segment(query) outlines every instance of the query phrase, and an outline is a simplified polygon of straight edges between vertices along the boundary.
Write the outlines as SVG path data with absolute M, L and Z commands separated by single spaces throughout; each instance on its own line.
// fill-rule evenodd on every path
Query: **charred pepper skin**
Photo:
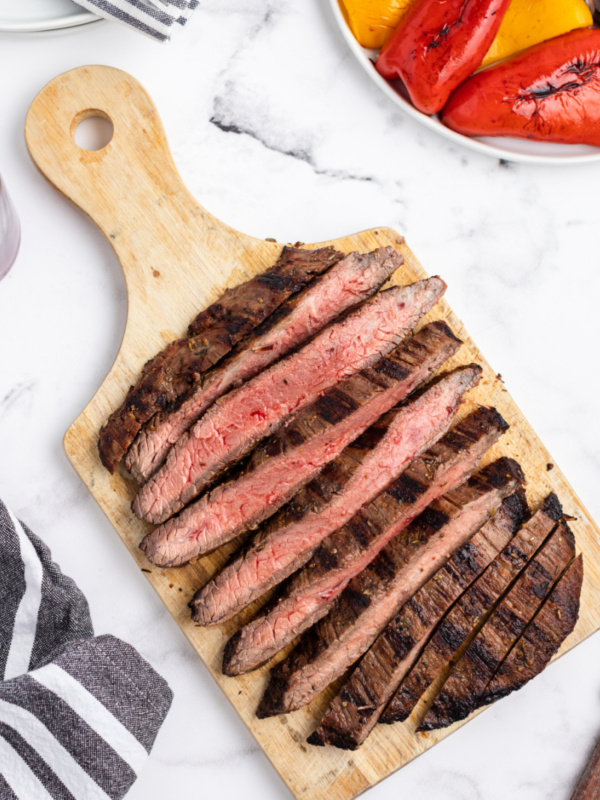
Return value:
M 442 114 L 442 122 L 454 131 L 473 136 L 508 136 L 570 144 L 584 144 L 600 146 L 600 29 L 579 29 L 539 44 L 497 65 L 472 76 L 453 93 Z
M 498 31 L 511 0 L 417 0 L 416 4 L 409 10 L 383 48 L 376 62 L 376 69 L 385 79 L 402 80 L 415 107 L 426 114 L 433 114 L 441 111 L 451 94 L 482 62 Z

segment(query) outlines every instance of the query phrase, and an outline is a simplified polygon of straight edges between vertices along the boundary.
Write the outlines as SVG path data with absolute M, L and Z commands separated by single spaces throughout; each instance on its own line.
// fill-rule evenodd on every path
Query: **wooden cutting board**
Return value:
M 425 751 L 458 727 L 425 734 L 415 734 L 415 716 L 403 724 L 379 727 L 356 754 L 305 745 L 332 692 L 295 714 L 258 721 L 253 714 L 266 681 L 267 669 L 239 678 L 226 678 L 219 672 L 223 644 L 237 626 L 230 623 L 215 629 L 203 629 L 192 625 L 187 604 L 191 596 L 224 559 L 222 552 L 183 568 L 164 570 L 150 566 L 137 546 L 150 527 L 136 519 L 129 510 L 136 486 L 122 474 L 111 475 L 101 466 L 97 451 L 98 431 L 110 412 L 119 405 L 145 362 L 173 338 L 183 336 L 191 318 L 228 288 L 273 264 L 282 246 L 237 232 L 208 213 L 188 192 L 175 168 L 155 106 L 141 85 L 128 74 L 109 67 L 93 66 L 72 70 L 50 82 L 33 101 L 26 120 L 26 142 L 34 163 L 51 184 L 93 220 L 111 244 L 121 264 L 127 287 L 129 307 L 125 333 L 116 361 L 95 396 L 66 433 L 64 443 L 67 456 L 205 664 L 296 798 L 304 800 L 349 800 Z M 512 427 L 488 455 L 487 462 L 504 453 L 520 461 L 528 479 L 527 495 L 534 508 L 550 489 L 555 491 L 571 516 L 579 550 L 584 552 L 585 574 L 579 623 L 560 651 L 564 653 L 600 627 L 600 532 L 561 473 L 551 457 L 445 301 L 440 303 L 425 320 L 444 318 L 465 343 L 449 366 L 476 361 L 484 367 L 484 377 L 463 408 L 462 417 L 477 404 L 495 405 Z M 391 244 L 403 253 L 406 262 L 394 280 L 405 284 L 427 276 L 399 234 L 389 229 L 376 229 L 313 245 L 331 244 L 343 251 L 365 251 Z M 111 119 L 115 132 L 109 144 L 95 153 L 82 150 L 74 143 L 73 132 L 81 120 L 92 115 Z

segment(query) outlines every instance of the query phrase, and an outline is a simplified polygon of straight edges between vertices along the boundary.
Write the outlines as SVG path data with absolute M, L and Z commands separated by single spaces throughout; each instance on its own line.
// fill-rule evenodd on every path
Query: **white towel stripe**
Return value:
M 0 754 L 1 774 L 17 797 L 22 798 L 35 798 L 35 800 L 54 800 L 44 786 L 19 753 L 0 735 Z
M 88 800 L 109 800 L 109 797 L 44 725 L 31 713 L 25 709 L 0 699 L 0 721 L 14 728 L 50 767 L 68 790 L 76 797 Z M 19 796 L 38 798 L 36 793 L 30 795 L 24 794 Z
M 7 680 L 23 674 L 28 671 L 37 629 L 37 622 L 42 595 L 42 587 L 43 567 L 29 538 L 25 533 L 20 523 L 11 512 L 7 509 L 18 536 L 21 550 L 21 556 L 24 563 L 25 591 L 15 615 L 12 640 L 6 662 L 4 679 Z
M 129 730 L 95 697 L 81 684 L 67 672 L 54 663 L 29 673 L 31 677 L 65 701 L 98 735 L 102 737 L 121 758 L 128 763 L 135 773 L 139 773 L 148 756 L 147 751 Z

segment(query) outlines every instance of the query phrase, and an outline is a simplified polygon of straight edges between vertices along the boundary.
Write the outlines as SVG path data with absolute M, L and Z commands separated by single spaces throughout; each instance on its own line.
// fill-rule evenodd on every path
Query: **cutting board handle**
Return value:
M 141 84 L 126 72 L 107 66 L 85 66 L 63 73 L 46 85 L 31 104 L 25 123 L 25 138 L 32 160 L 49 182 L 94 221 L 115 249 L 124 272 L 131 303 L 131 294 L 136 292 L 146 305 L 153 299 L 160 304 L 160 288 L 151 277 L 159 275 L 164 280 L 176 279 L 178 266 L 190 253 L 192 240 L 196 263 L 198 250 L 224 248 L 234 239 L 237 249 L 256 240 L 232 229 L 207 212 L 187 190 L 174 164 L 156 107 Z M 74 132 L 83 119 L 98 115 L 111 121 L 114 129 L 110 142 L 99 151 L 86 151 L 75 143 Z M 222 284 L 232 267 L 231 257 L 220 275 L 200 261 L 197 266 L 211 284 Z M 148 275 L 150 280 L 139 281 L 140 272 Z

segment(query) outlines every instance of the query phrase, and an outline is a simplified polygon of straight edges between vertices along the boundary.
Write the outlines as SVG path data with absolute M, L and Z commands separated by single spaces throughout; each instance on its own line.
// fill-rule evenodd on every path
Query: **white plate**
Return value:
M 72 27 L 97 21 L 99 18 L 70 0 L 0 0 L 0 32 L 12 32 L 19 33 L 55 30 Z
M 329 0 L 335 21 L 355 57 L 376 85 L 406 114 L 443 137 L 461 145 L 492 157 L 513 161 L 543 164 L 569 164 L 596 161 L 600 159 L 600 148 L 584 145 L 567 145 L 504 137 L 468 137 L 453 131 L 443 125 L 436 116 L 429 116 L 420 112 L 385 79 L 376 71 L 373 62 L 377 54 L 377 50 L 369 50 L 361 47 L 354 37 L 344 18 L 339 6 L 338 0 Z

